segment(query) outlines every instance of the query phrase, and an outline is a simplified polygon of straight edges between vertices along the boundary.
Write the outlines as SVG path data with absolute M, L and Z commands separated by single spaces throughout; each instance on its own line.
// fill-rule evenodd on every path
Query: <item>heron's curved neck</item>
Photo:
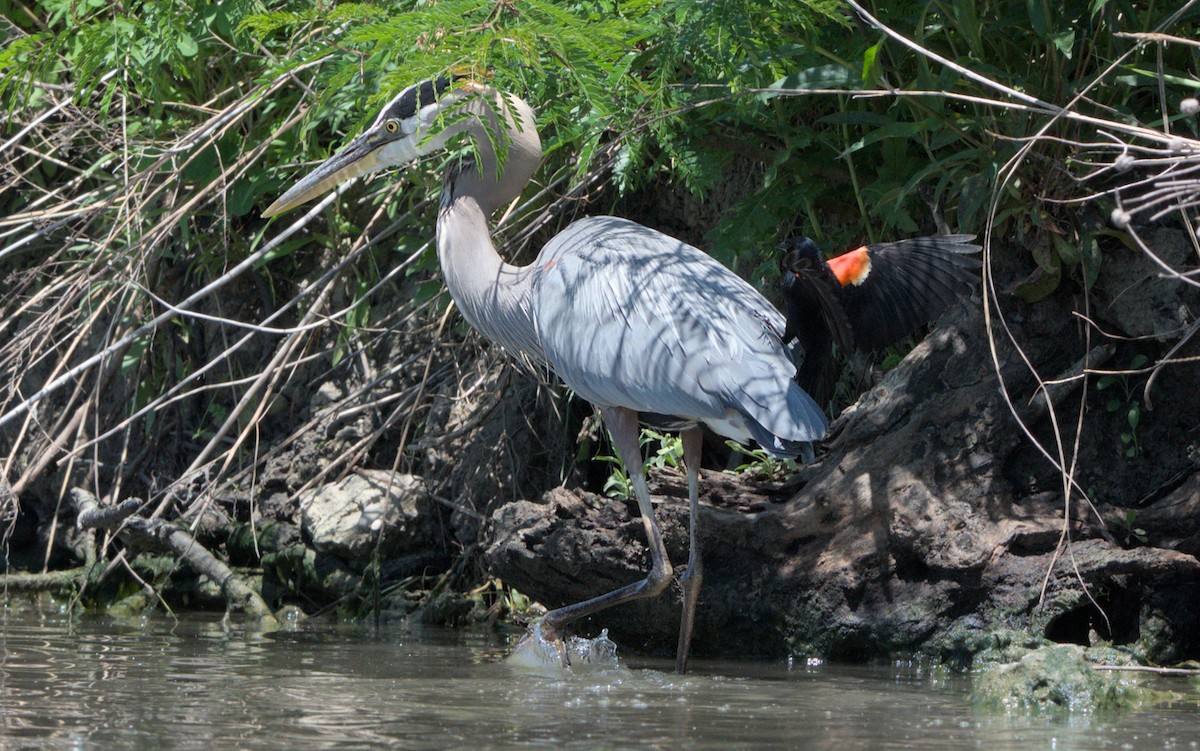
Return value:
M 520 98 L 498 96 L 495 103 L 478 102 L 477 117 L 467 128 L 474 136 L 479 160 L 463 162 L 447 174 L 437 226 L 438 255 L 448 289 L 466 320 L 484 335 L 511 350 L 540 358 L 541 354 L 530 312 L 531 269 L 507 264 L 498 253 L 490 234 L 489 214 L 518 197 L 531 178 L 542 156 L 532 109 Z M 507 155 L 501 168 L 492 143 L 507 143 Z

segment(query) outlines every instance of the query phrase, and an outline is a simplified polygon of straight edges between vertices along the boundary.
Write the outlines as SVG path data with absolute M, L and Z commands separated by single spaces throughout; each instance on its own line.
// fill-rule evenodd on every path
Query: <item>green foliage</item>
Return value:
M 1123 416 L 1123 425 L 1119 432 L 1122 455 L 1127 458 L 1134 458 L 1140 454 L 1141 448 L 1138 435 L 1138 429 L 1141 422 L 1142 411 L 1138 388 L 1133 382 L 1129 373 L 1103 375 L 1096 382 L 1097 393 L 1111 389 L 1116 393 L 1110 396 L 1106 402 L 1106 410 L 1110 413 Z M 1138 354 L 1131 359 L 1128 370 L 1137 371 L 1147 365 L 1148 359 L 1145 355 Z
M 1115 536 L 1127 546 L 1133 545 L 1135 541 L 1141 544 L 1146 544 L 1148 539 L 1147 531 L 1137 526 L 1137 509 L 1125 509 L 1123 514 L 1109 519 L 1109 526 L 1115 531 Z
M 699 199 L 694 238 L 733 269 L 768 291 L 778 274 L 771 250 L 782 237 L 802 231 L 829 248 L 932 231 L 937 213 L 955 230 L 978 233 L 992 215 L 996 235 L 1027 249 L 1033 273 L 1015 292 L 1033 302 L 1070 283 L 1089 289 L 1114 232 L 1080 226 L 1072 200 L 1085 192 L 1068 168 L 1092 133 L 1073 123 L 1056 123 L 1014 175 L 1004 169 L 1048 117 L 979 100 L 994 95 L 973 81 L 853 22 L 840 2 L 784 0 L 389 0 L 348 3 L 49 0 L 14 13 L 0 59 L 0 100 L 5 108 L 5 190 L 0 191 L 0 271 L 7 293 L 0 314 L 0 366 L 25 380 L 0 398 L 0 413 L 100 348 L 113 350 L 69 382 L 89 384 L 44 413 L 71 416 L 93 399 L 81 431 L 26 430 L 7 445 L 9 465 L 20 466 L 60 436 L 109 479 L 167 475 L 219 454 L 250 477 L 261 460 L 246 432 L 279 413 L 295 422 L 305 402 L 283 409 L 278 385 L 294 378 L 308 389 L 331 368 L 357 368 L 363 348 L 398 320 L 439 319 L 443 300 L 428 246 L 436 208 L 436 169 L 407 171 L 400 190 L 387 178 L 353 189 L 303 232 L 255 256 L 283 225 L 263 222 L 257 213 L 300 173 L 360 131 L 401 87 L 451 71 L 470 72 L 535 103 L 547 153 L 538 181 L 550 195 L 597 173 L 611 174 L 612 192 L 590 191 L 607 202 L 683 188 Z M 1085 113 L 1161 126 L 1161 101 L 1196 91 L 1194 51 L 1185 45 L 1140 48 L 1126 33 L 1156 29 L 1178 6 L 1110 0 L 908 2 L 871 9 L 889 24 L 927 48 L 1011 87 Z M 171 306 L 216 282 L 226 285 L 186 324 L 139 328 Z M 1128 450 L 1136 456 L 1138 416 L 1127 393 Z M 397 403 L 421 415 L 426 389 L 416 389 Z M 1194 37 L 1195 13 L 1162 30 Z M 330 325 L 326 332 L 297 326 L 311 314 Z M 225 320 L 257 324 L 270 318 L 257 337 Z M 677 464 L 675 448 L 664 448 L 651 461 Z M 253 266 L 234 275 L 229 270 L 248 257 Z M 928 94 L 866 96 L 866 90 Z M 322 351 L 320 372 L 303 368 Z M 614 480 L 613 492 L 628 493 L 627 481 Z M 271 361 L 281 375 L 261 378 Z
M 923 57 L 850 24 L 842 5 L 830 0 L 693 0 L 596 2 L 396 1 L 315 6 L 221 3 L 196 9 L 182 2 L 132 3 L 115 12 L 105 4 L 46 3 L 49 30 L 19 37 L 0 54 L 0 94 L 13 106 L 35 80 L 76 79 L 79 102 L 97 100 L 102 117 L 131 95 L 146 106 L 126 128 L 160 139 L 190 122 L 164 103 L 203 101 L 220 87 L 320 65 L 312 90 L 317 96 L 303 122 L 272 143 L 270 164 L 283 165 L 315 159 L 371 121 L 380 105 L 405 85 L 453 70 L 472 70 L 537 103 L 552 170 L 568 164 L 582 176 L 610 144 L 614 183 L 626 193 L 669 180 L 702 197 L 727 181 L 731 170 L 749 171 L 756 185 L 714 223 L 707 244 L 720 259 L 753 279 L 771 276 L 773 265 L 763 252 L 784 235 L 803 231 L 830 248 L 932 230 L 935 210 L 959 231 L 979 232 L 994 200 L 1000 229 L 1030 249 L 1038 271 L 1019 291 L 1026 300 L 1041 299 L 1078 268 L 1090 280 L 1097 264 L 1081 265 L 1071 258 L 1098 256 L 1094 238 L 1062 238 L 1037 198 L 1070 195 L 1073 182 L 1061 171 L 1041 170 L 1009 182 L 998 196 L 992 192 L 997 175 L 1042 120 L 987 105 L 927 97 L 853 97 L 855 90 L 878 87 L 975 95 L 989 93 Z M 998 0 L 984 2 L 895 3 L 880 11 L 887 22 L 939 53 L 1035 96 L 1063 103 L 1135 43 L 1112 34 L 1153 29 L 1168 9 L 1090 0 L 1024 3 Z M 1154 72 L 1148 51 L 1122 65 L 1124 75 L 1088 92 L 1088 107 L 1136 116 Z M 254 170 L 232 187 L 231 215 L 247 215 L 295 173 Z M 183 174 L 197 183 L 212 177 L 216 165 L 234 160 L 244 139 L 228 138 L 185 166 Z M 1165 56 L 1164 82 L 1192 82 L 1182 53 Z M 285 93 L 263 112 L 264 125 L 287 110 L 292 93 Z M 830 88 L 847 91 L 842 97 L 789 95 Z M 1047 145 L 1043 156 L 1060 160 L 1063 146 Z M 260 58 L 256 44 L 273 54 Z
M 726 440 L 725 443 L 732 451 L 748 459 L 733 468 L 732 473 L 750 473 L 766 480 L 777 480 L 784 476 L 795 473 L 798 463 L 792 459 L 777 459 L 760 448 L 751 449 L 733 440 Z
M 682 441 L 678 435 L 664 433 L 648 428 L 642 428 L 639 438 L 639 444 L 645 455 L 644 446 L 657 444 L 657 448 L 643 461 L 643 469 L 658 468 L 683 469 L 683 452 Z M 624 462 L 615 455 L 598 455 L 594 459 L 613 465 L 612 470 L 603 487 L 602 492 L 609 497 L 626 500 L 634 497 L 634 489 Z
M 532 619 L 537 612 L 536 604 L 531 598 L 512 587 L 504 584 L 498 580 L 494 580 L 496 588 L 502 592 L 502 606 L 509 617 L 519 621 Z

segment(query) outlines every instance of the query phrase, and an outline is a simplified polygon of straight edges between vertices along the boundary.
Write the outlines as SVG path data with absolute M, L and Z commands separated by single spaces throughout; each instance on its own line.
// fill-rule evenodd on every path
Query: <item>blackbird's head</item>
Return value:
M 785 275 L 789 272 L 794 273 L 821 268 L 825 263 L 817 244 L 806 236 L 793 236 L 782 241 L 777 248 L 781 251 L 781 270 Z

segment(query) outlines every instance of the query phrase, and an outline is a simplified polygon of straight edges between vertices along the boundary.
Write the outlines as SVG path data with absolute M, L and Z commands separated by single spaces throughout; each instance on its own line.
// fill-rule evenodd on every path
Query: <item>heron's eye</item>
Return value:
M 392 133 L 396 133 L 399 129 L 399 122 L 394 119 L 390 119 L 384 122 L 384 126 L 387 132 Z

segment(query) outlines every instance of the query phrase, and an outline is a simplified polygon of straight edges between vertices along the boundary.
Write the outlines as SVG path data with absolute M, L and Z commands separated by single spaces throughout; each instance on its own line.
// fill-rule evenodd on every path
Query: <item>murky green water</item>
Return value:
M 627 668 L 575 675 L 535 675 L 502 662 L 509 645 L 501 638 L 467 633 L 386 628 L 378 637 L 370 629 L 314 625 L 267 637 L 223 628 L 217 620 L 191 616 L 177 623 L 163 618 L 124 624 L 92 619 L 72 624 L 66 619 L 0 613 L 0 749 L 269 749 L 342 748 L 469 749 L 539 747 L 562 749 L 641 748 L 681 749 L 794 748 L 837 749 L 1185 749 L 1200 748 L 1200 718 L 1194 702 L 1113 716 L 1007 717 L 974 710 L 966 698 L 967 678 L 935 678 L 914 669 L 695 661 L 694 674 L 682 678 L 669 673 L 670 663 L 627 659 Z

